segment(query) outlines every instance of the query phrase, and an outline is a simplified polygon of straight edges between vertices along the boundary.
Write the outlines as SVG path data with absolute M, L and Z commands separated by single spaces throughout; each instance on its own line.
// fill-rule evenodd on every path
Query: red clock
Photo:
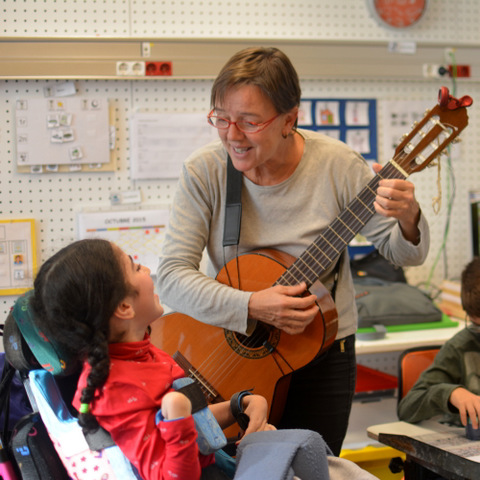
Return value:
M 366 0 L 369 8 L 374 17 L 380 25 L 396 29 L 400 29 L 409 27 L 415 24 L 421 19 L 427 8 L 427 0 Z

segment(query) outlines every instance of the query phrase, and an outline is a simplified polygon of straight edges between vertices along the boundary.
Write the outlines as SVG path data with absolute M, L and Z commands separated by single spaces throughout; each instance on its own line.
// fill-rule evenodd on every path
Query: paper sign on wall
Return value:
M 11 295 L 22 294 L 33 287 L 34 274 L 36 273 L 36 266 L 35 231 L 33 219 L 23 219 L 19 220 L 0 220 L 0 295 Z
M 178 178 L 183 163 L 188 156 L 198 148 L 218 138 L 218 131 L 208 124 L 204 114 L 171 114 L 143 113 L 134 113 L 131 119 L 131 179 L 174 178 Z
M 63 165 L 104 164 L 110 162 L 110 134 L 108 100 L 103 98 L 76 97 L 67 97 L 24 99 L 17 99 L 15 108 L 17 161 L 19 167 L 27 166 L 46 165 L 54 166 Z

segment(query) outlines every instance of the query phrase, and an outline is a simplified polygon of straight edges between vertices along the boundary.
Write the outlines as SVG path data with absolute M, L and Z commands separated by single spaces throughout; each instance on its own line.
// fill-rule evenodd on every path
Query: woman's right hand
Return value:
M 284 331 L 289 334 L 298 334 L 303 332 L 308 325 L 312 322 L 319 311 L 318 307 L 316 303 L 317 297 L 311 294 L 305 296 L 301 296 L 306 292 L 306 284 L 303 282 L 298 285 L 292 286 L 285 286 L 279 285 L 253 293 L 250 297 L 248 308 L 249 317 L 255 320 L 264 322 Z

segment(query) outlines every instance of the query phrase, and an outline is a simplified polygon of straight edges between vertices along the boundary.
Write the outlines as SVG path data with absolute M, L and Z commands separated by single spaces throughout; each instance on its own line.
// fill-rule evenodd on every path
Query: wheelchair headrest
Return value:
M 78 361 L 69 356 L 67 352 L 58 345 L 51 341 L 47 337 L 39 328 L 35 321 L 35 316 L 29 300 L 33 297 L 33 289 L 18 298 L 7 318 L 4 329 L 4 347 L 6 358 L 13 367 L 22 372 L 27 372 L 40 366 L 55 375 L 67 375 L 78 369 Z

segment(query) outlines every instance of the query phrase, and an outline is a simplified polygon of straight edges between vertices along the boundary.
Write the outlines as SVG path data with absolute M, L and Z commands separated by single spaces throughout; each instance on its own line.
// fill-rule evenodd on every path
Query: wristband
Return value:
M 252 395 L 251 390 L 244 390 L 234 394 L 231 398 L 230 403 L 230 408 L 233 416 L 242 430 L 246 430 L 248 428 L 249 420 L 250 420 L 247 414 L 244 413 L 243 404 L 243 399 L 245 396 Z

